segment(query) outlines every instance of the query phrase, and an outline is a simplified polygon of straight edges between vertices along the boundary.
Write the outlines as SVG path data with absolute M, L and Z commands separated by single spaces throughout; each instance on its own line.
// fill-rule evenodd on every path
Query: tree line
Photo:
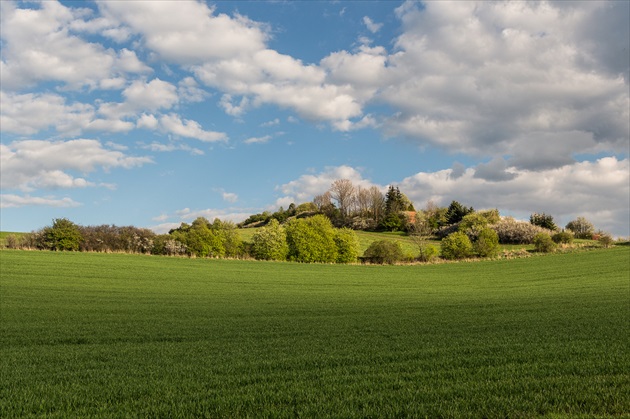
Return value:
M 536 251 L 551 252 L 557 245 L 570 244 L 574 239 L 598 239 L 605 247 L 613 243 L 610 235 L 594 229 L 593 224 L 581 216 L 570 222 L 562 230 L 556 225 L 552 216 L 544 213 L 533 213 L 528 221 L 521 221 L 508 217 L 502 217 L 497 209 L 477 211 L 473 208 L 453 200 L 448 207 L 441 207 L 429 201 L 423 209 L 417 210 L 405 194 L 396 186 L 389 186 L 385 195 L 376 187 L 367 188 L 355 187 L 350 180 L 342 179 L 333 182 L 329 190 L 309 202 L 282 208 L 273 213 L 265 212 L 253 215 L 239 225 L 217 219 L 211 222 L 200 216 L 190 224 L 184 223 L 165 234 L 157 234 L 150 230 L 131 226 L 120 227 L 111 225 L 91 226 L 80 226 L 65 218 L 53 220 L 52 225 L 24 235 L 7 237 L 5 245 L 10 248 L 26 248 L 48 250 L 140 253 L 157 255 L 224 258 L 251 258 L 262 260 L 333 263 L 352 263 L 360 260 L 376 263 L 392 263 L 411 260 L 430 261 L 436 258 L 455 259 L 474 257 L 494 257 L 498 255 L 500 244 L 534 244 Z M 405 255 L 398 241 L 376 240 L 361 256 L 356 230 L 387 231 L 400 231 L 406 233 L 417 246 L 417 256 Z M 237 228 L 258 227 L 250 241 L 243 241 Z

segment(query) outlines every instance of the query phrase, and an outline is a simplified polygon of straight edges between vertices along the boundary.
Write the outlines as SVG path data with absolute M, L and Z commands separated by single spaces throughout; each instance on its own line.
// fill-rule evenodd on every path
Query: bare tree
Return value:
M 381 219 L 385 210 L 385 199 L 381 191 L 376 186 L 372 186 L 368 191 L 369 197 L 369 211 L 371 216 L 373 217 L 377 224 Z
M 336 200 L 338 204 L 342 217 L 345 219 L 349 214 L 350 209 L 353 204 L 355 188 L 351 181 L 347 179 L 338 179 L 333 182 L 331 186 L 330 191 L 332 198 Z
M 369 190 L 359 186 L 356 188 L 355 199 L 355 204 L 357 211 L 360 215 L 360 216 L 365 217 L 370 215 L 370 194 Z
M 332 206 L 332 200 L 331 193 L 328 191 L 324 193 L 325 194 L 315 196 L 313 200 L 314 205 L 317 207 L 318 211 L 322 212 L 326 210 Z

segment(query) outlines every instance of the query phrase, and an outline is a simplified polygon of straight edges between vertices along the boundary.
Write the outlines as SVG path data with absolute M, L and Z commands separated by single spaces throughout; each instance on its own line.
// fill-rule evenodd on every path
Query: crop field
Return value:
M 286 417 L 530 417 L 547 415 L 558 417 L 630 417 L 630 247 L 504 260 L 417 266 L 349 266 L 175 258 L 117 254 L 0 251 L 0 417 Z

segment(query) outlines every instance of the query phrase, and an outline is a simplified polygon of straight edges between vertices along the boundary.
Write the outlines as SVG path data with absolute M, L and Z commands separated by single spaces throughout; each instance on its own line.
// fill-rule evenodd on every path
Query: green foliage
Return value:
M 543 213 L 533 213 L 530 217 L 530 223 L 537 226 L 553 231 L 558 229 L 555 223 L 554 224 L 553 216 Z
M 487 257 L 491 258 L 497 256 L 500 250 L 498 234 L 493 230 L 489 228 L 484 228 L 478 232 L 477 238 L 473 245 L 475 253 L 481 257 Z
M 449 235 L 442 240 L 441 247 L 441 253 L 443 258 L 448 259 L 461 259 L 469 257 L 473 254 L 473 246 L 468 236 L 462 232 L 456 232 Z
M 569 231 L 562 231 L 554 234 L 553 233 L 552 240 L 557 244 L 570 244 L 572 243 L 574 239 L 574 234 Z
M 297 206 L 296 210 L 296 214 L 299 214 L 307 212 L 314 212 L 318 211 L 318 209 L 316 205 L 312 202 L 307 202 L 301 204 Z
M 373 242 L 366 250 L 363 256 L 365 260 L 372 263 L 385 264 L 393 264 L 402 260 L 404 257 L 402 248 L 399 242 L 387 240 L 379 240 Z
M 535 252 L 548 253 L 554 251 L 557 245 L 554 242 L 549 234 L 544 232 L 536 234 L 533 241 Z
M 386 215 L 381 222 L 381 226 L 384 230 L 393 232 L 398 231 L 407 231 L 407 218 L 403 213 L 399 212 L 393 212 Z
M 80 247 L 82 236 L 79 227 L 74 223 L 66 218 L 61 218 L 59 219 L 54 219 L 52 226 L 44 228 L 41 235 L 41 243 L 39 247 L 47 250 L 64 251 L 78 251 Z
M 351 263 L 356 262 L 359 254 L 359 244 L 357 236 L 355 232 L 348 228 L 343 228 L 336 230 L 334 239 L 337 250 L 337 256 L 336 263 Z
M 219 239 L 223 248 L 223 256 L 233 258 L 242 256 L 243 244 L 237 231 L 237 228 L 235 224 L 229 221 L 222 221 L 216 218 L 210 227 L 210 228 Z
M 459 222 L 468 214 L 474 212 L 473 207 L 466 207 L 456 201 L 452 201 L 447 210 L 445 216 L 448 224 L 454 224 Z
M 277 220 L 272 219 L 267 226 L 262 228 L 255 233 L 252 238 L 252 256 L 257 259 L 262 260 L 274 260 L 281 261 L 286 260 L 289 248 L 287 243 L 285 230 L 283 226 L 281 226 Z
M 476 240 L 480 232 L 485 229 L 489 222 L 488 218 L 484 217 L 482 213 L 478 212 L 473 212 L 464 216 L 458 225 L 458 231 L 462 232 L 468 235 L 471 240 Z
M 286 226 L 287 241 L 289 249 L 288 258 L 293 261 L 309 263 L 313 262 L 334 263 L 337 259 L 337 247 L 335 241 L 335 230 L 331 222 L 326 216 L 321 215 L 317 215 L 313 217 L 291 220 Z
M 565 228 L 572 231 L 577 239 L 591 239 L 594 232 L 594 228 L 593 224 L 584 217 L 577 217 L 577 219 L 571 221 L 567 224 Z
M 430 262 L 437 258 L 440 252 L 438 248 L 434 245 L 426 243 L 418 244 L 419 253 L 418 256 L 418 260 L 424 262 Z
M 211 223 L 203 217 L 197 217 L 190 226 L 183 222 L 179 228 L 170 231 L 170 235 L 175 243 L 169 243 L 169 247 L 168 252 L 175 252 L 176 255 L 181 249 L 175 242 L 178 242 L 183 245 L 189 255 L 199 257 L 239 257 L 242 253 L 242 242 L 234 224 L 230 222 L 224 222 L 218 219 Z

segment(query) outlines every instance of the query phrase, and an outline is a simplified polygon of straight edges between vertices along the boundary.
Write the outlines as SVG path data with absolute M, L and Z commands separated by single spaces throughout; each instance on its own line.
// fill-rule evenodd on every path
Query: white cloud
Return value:
M 228 139 L 226 134 L 221 132 L 208 131 L 204 130 L 196 121 L 182 119 L 176 114 L 162 115 L 159 120 L 161 128 L 168 132 L 179 136 L 196 139 L 205 142 L 210 142 L 225 141 Z
M 388 84 L 377 97 L 398 110 L 384 125 L 386 134 L 393 136 L 404 135 L 419 142 L 434 144 L 449 150 L 486 156 L 512 156 L 520 167 L 536 168 L 542 165 L 533 156 L 553 155 L 553 150 L 561 150 L 555 160 L 549 159 L 541 167 L 556 167 L 573 162 L 573 154 L 592 153 L 594 149 L 624 152 L 627 146 L 630 101 L 627 81 L 620 74 L 628 69 L 627 58 L 624 69 L 619 68 L 619 59 L 609 65 L 618 71 L 599 71 L 595 62 L 615 46 L 617 53 L 628 55 L 628 37 L 608 45 L 599 42 L 598 53 L 583 46 L 590 45 L 583 35 L 586 21 L 598 28 L 604 21 L 595 22 L 597 14 L 606 9 L 606 19 L 612 19 L 608 9 L 628 9 L 622 2 L 585 2 L 566 4 L 543 2 L 429 2 L 422 8 L 407 2 L 397 10 L 403 25 L 403 32 L 396 41 L 397 51 L 388 57 Z M 628 31 L 628 20 L 618 25 L 624 34 Z
M 149 144 L 139 143 L 140 148 L 150 150 L 156 152 L 164 152 L 183 151 L 188 151 L 191 155 L 196 156 L 204 155 L 206 153 L 204 151 L 197 148 L 192 147 L 187 144 L 171 141 L 173 142 L 165 143 L 153 142 Z
M 281 124 L 280 123 L 279 117 L 261 124 L 260 126 L 263 127 L 269 127 L 277 125 Z
M 212 8 L 201 2 L 121 2 L 99 1 L 99 6 L 107 15 L 125 25 L 133 32 L 142 35 L 142 41 L 147 47 L 156 52 L 164 59 L 184 65 L 198 64 L 211 60 L 230 58 L 238 54 L 252 54 L 264 48 L 268 35 L 262 26 L 242 16 L 230 17 L 224 14 L 215 15 Z M 220 36 L 221 42 L 208 41 Z
M 128 168 L 137 167 L 152 161 L 147 157 L 129 157 L 119 150 L 106 149 L 98 140 L 82 139 L 66 141 L 54 141 L 32 140 L 16 141 L 8 145 L 0 144 L 1 182 L 2 189 L 18 189 L 29 191 L 38 188 L 52 189 L 57 188 L 72 188 L 92 186 L 97 186 L 83 178 L 74 176 L 70 172 L 74 171 L 86 174 L 101 168 L 106 170 L 117 167 Z
M 249 99 L 245 96 L 241 98 L 240 102 L 238 104 L 234 104 L 232 95 L 228 94 L 224 94 L 221 98 L 219 105 L 224 109 L 225 113 L 232 116 L 237 117 L 241 116 L 248 108 L 250 104 Z
M 158 120 L 154 115 L 150 114 L 143 113 L 138 119 L 136 123 L 137 127 L 140 128 L 144 128 L 148 129 L 153 130 L 157 129 L 159 125 L 159 121 Z
M 234 193 L 224 192 L 223 191 L 222 196 L 223 200 L 227 202 L 234 203 L 238 201 L 238 195 Z
M 27 195 L 26 196 L 22 196 L 11 194 L 0 194 L 0 208 L 17 208 L 27 206 L 38 206 L 61 207 L 76 207 L 82 205 L 70 198 L 60 198 L 62 199 L 47 197 L 35 197 Z
M 270 135 L 264 135 L 266 136 L 258 137 L 253 137 L 249 138 L 244 141 L 245 144 L 263 144 L 269 142 L 269 140 L 273 137 Z
M 188 102 L 201 102 L 205 100 L 210 94 L 204 90 L 200 88 L 196 81 L 191 77 L 187 77 L 178 82 L 178 94 L 181 100 Z
M 19 94 L 0 91 L 0 125 L 4 133 L 31 134 L 53 127 L 59 132 L 69 134 L 77 134 L 90 123 L 94 116 L 94 110 L 92 106 L 80 103 L 67 104 L 63 96 L 47 93 L 35 93 Z
M 383 24 L 381 23 L 376 23 L 372 21 L 372 19 L 367 16 L 363 16 L 363 22 L 366 26 L 369 31 L 373 33 L 376 33 L 382 28 Z
M 17 8 L 14 2 L 2 1 L 1 6 L 1 35 L 3 43 L 2 54 L 2 89 L 16 89 L 43 81 L 52 81 L 65 83 L 68 88 L 79 88 L 83 86 L 100 87 L 103 80 L 114 79 L 127 73 L 145 73 L 151 71 L 149 67 L 140 62 L 134 52 L 124 49 L 117 54 L 111 49 L 106 49 L 101 44 L 87 42 L 71 32 L 74 30 L 82 30 L 91 26 L 83 20 L 86 14 L 86 9 L 67 7 L 56 1 L 41 1 L 38 8 Z

